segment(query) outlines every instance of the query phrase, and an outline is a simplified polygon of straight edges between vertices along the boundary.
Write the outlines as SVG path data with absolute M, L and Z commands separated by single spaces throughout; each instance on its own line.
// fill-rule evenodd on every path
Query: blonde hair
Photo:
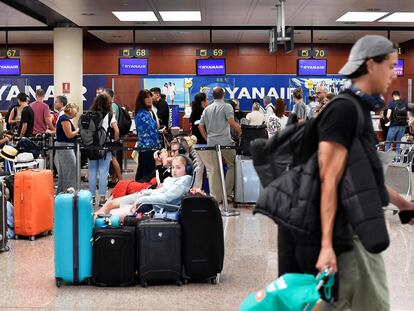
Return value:
M 254 102 L 252 106 L 252 110 L 255 111 L 259 111 L 260 109 L 260 104 L 258 102 Z
M 68 103 L 64 108 L 64 113 L 72 114 L 76 114 L 79 110 L 79 106 L 77 104 L 73 103 Z

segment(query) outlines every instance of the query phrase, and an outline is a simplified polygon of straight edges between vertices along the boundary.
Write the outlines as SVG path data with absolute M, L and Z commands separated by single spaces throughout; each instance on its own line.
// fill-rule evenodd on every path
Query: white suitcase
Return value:
M 254 168 L 252 159 L 249 157 L 241 155 L 237 155 L 235 162 L 235 204 L 254 204 L 256 203 L 261 191 L 261 186 L 259 178 Z

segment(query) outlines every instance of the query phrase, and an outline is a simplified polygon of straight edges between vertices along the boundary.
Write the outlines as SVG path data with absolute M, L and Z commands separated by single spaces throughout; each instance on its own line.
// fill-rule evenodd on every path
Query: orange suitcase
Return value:
M 34 240 L 36 235 L 47 231 L 47 233 L 53 229 L 54 199 L 53 175 L 51 170 L 41 170 L 32 169 L 16 172 L 14 182 L 14 221 L 16 238 L 20 235 L 25 236 L 29 236 L 31 240 Z

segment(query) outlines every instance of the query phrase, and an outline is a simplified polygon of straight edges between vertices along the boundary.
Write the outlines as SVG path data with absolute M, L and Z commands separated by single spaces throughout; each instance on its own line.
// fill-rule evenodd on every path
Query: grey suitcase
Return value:
M 260 194 L 261 188 L 260 180 L 254 168 L 252 159 L 249 157 L 241 155 L 237 155 L 235 161 L 235 201 L 234 199 L 235 204 L 255 204 Z

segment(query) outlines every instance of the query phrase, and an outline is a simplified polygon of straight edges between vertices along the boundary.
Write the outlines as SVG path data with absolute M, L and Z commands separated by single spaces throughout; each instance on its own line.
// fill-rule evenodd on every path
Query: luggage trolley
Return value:
M 408 200 L 414 201 L 414 162 L 413 164 L 414 156 L 414 141 L 408 141 L 406 134 L 401 141 L 386 141 L 381 143 L 377 146 L 381 146 L 389 143 L 392 144 L 399 144 L 398 150 L 385 152 L 381 158 L 382 164 L 388 166 L 405 168 L 408 173 L 408 185 L 407 192 L 405 198 Z M 394 215 L 398 213 L 398 209 L 393 208 L 392 211 Z M 389 210 L 388 208 L 384 210 Z

